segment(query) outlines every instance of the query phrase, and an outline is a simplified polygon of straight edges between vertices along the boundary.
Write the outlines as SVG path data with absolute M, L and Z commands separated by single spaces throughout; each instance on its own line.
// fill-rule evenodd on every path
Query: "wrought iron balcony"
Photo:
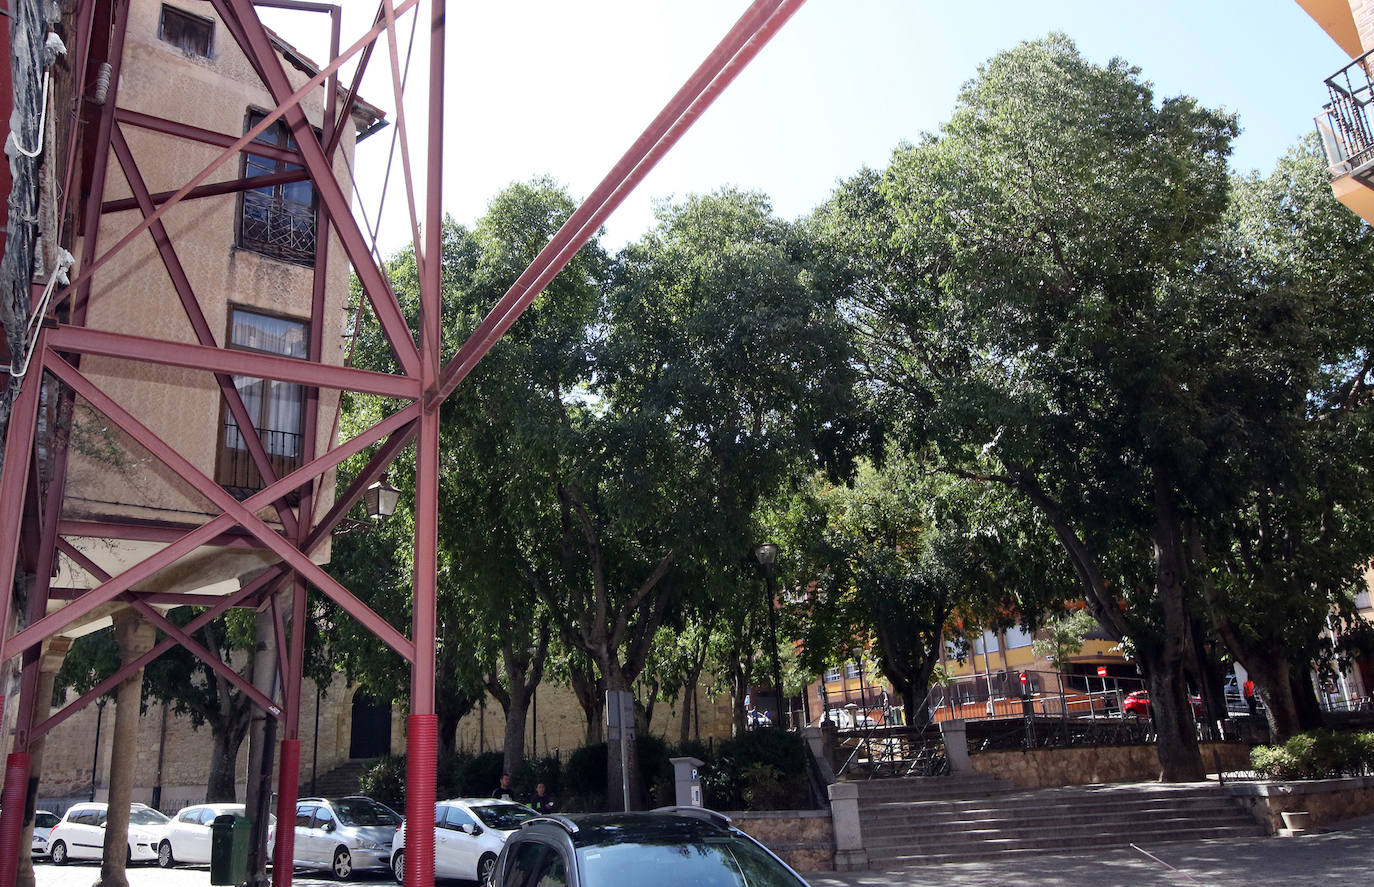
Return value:
M 244 247 L 289 261 L 307 264 L 313 262 L 316 248 L 316 216 L 312 208 L 284 200 L 269 189 L 244 192 L 242 196 L 241 243 Z
M 1374 100 L 1374 77 L 1370 74 L 1374 66 L 1374 51 L 1363 54 L 1326 80 L 1330 101 L 1316 119 L 1316 126 L 1324 147 L 1332 177 L 1350 175 L 1374 188 L 1374 129 L 1371 125 L 1368 108 Z

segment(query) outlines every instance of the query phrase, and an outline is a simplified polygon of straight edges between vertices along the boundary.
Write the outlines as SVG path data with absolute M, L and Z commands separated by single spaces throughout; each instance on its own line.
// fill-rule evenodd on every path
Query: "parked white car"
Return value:
M 163 868 L 169 868 L 179 864 L 209 864 L 211 857 L 211 825 L 216 817 L 225 814 L 244 815 L 245 808 L 244 804 L 215 803 L 186 807 L 176 814 L 166 828 L 165 835 L 158 846 L 158 865 Z M 276 818 L 272 816 L 269 821 L 267 850 L 269 859 L 274 846 Z
M 379 802 L 359 795 L 340 799 L 308 798 L 297 802 L 294 836 L 294 864 L 303 868 L 328 869 L 338 880 L 347 880 L 357 871 L 389 868 L 390 846 L 402 819 L 397 813 Z
M 63 865 L 69 860 L 102 859 L 108 806 L 102 802 L 75 804 L 52 829 L 48 838 L 50 860 L 56 865 Z M 155 809 L 137 803 L 131 805 L 127 857 L 130 862 L 151 861 L 157 859 L 157 849 L 169 820 Z
M 31 847 L 31 855 L 37 857 L 44 857 L 48 855 L 49 841 L 49 835 L 54 826 L 61 821 L 61 817 L 49 811 L 40 810 L 35 813 L 33 836 Z
M 463 879 L 485 885 L 489 884 L 496 860 L 507 838 L 521 827 L 521 823 L 537 815 L 536 811 L 523 805 L 495 799 L 481 798 L 458 798 L 438 802 L 435 809 L 435 878 Z M 395 835 L 391 850 L 392 871 L 398 882 L 403 882 L 405 861 L 405 829 L 403 824 Z

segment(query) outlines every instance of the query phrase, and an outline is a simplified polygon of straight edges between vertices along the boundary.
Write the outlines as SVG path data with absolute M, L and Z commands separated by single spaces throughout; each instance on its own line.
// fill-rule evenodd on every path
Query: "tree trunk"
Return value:
M 1317 701 L 1316 692 L 1310 669 L 1304 667 L 1300 669 L 1290 669 L 1290 687 L 1299 728 L 1303 731 L 1323 728 L 1326 724 L 1322 711 Z
M 629 810 L 645 809 L 647 800 L 640 772 L 636 742 L 608 741 L 607 746 L 607 804 L 609 810 L 621 809 L 625 801 L 624 779 L 628 777 L 629 787 L 628 796 Z M 608 689 L 628 691 L 632 690 L 629 683 L 620 671 L 618 662 L 609 657 L 602 664 Z M 622 744 L 624 757 L 622 764 Z
M 1150 701 L 1157 732 L 1157 751 L 1161 765 L 1161 782 L 1199 781 L 1205 779 L 1206 773 L 1197 741 L 1196 730 L 1183 672 L 1189 636 L 1189 625 L 1183 601 L 1182 577 L 1185 571 L 1181 525 L 1175 509 L 1170 476 L 1157 458 L 1153 466 L 1155 596 L 1163 618 L 1163 638 L 1141 640 L 1137 645 L 1150 689 Z
M 679 745 L 684 745 L 689 742 L 690 736 L 692 708 L 695 692 L 695 680 L 690 680 L 684 684 L 681 696 L 680 730 L 679 735 Z
M 236 803 L 236 762 L 238 754 L 247 732 L 247 718 L 236 718 L 227 726 L 211 723 L 212 749 L 207 784 L 206 803 Z
M 572 688 L 586 719 L 586 745 L 595 745 L 604 741 L 604 680 L 595 675 L 592 668 L 580 668 L 570 663 L 569 675 Z
M 509 692 L 509 703 L 506 713 L 506 723 L 503 744 L 503 763 L 504 771 L 514 776 L 523 765 L 525 758 L 525 743 L 528 712 L 533 688 L 524 682 L 523 675 L 518 680 L 512 676 Z

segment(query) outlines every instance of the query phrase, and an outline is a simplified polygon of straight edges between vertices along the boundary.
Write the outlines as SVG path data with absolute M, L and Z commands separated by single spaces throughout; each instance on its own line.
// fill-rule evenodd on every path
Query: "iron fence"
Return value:
M 836 732 L 832 765 L 836 774 L 850 778 L 911 777 L 927 777 L 948 775 L 951 770 L 943 739 L 937 730 L 887 725 L 868 725 Z

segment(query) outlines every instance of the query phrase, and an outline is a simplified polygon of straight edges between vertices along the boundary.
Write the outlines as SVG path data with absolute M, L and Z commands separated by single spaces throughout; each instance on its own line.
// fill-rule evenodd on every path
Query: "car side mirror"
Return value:
M 336 828 L 335 824 L 332 820 L 324 823 L 323 828 L 324 832 L 333 832 Z

